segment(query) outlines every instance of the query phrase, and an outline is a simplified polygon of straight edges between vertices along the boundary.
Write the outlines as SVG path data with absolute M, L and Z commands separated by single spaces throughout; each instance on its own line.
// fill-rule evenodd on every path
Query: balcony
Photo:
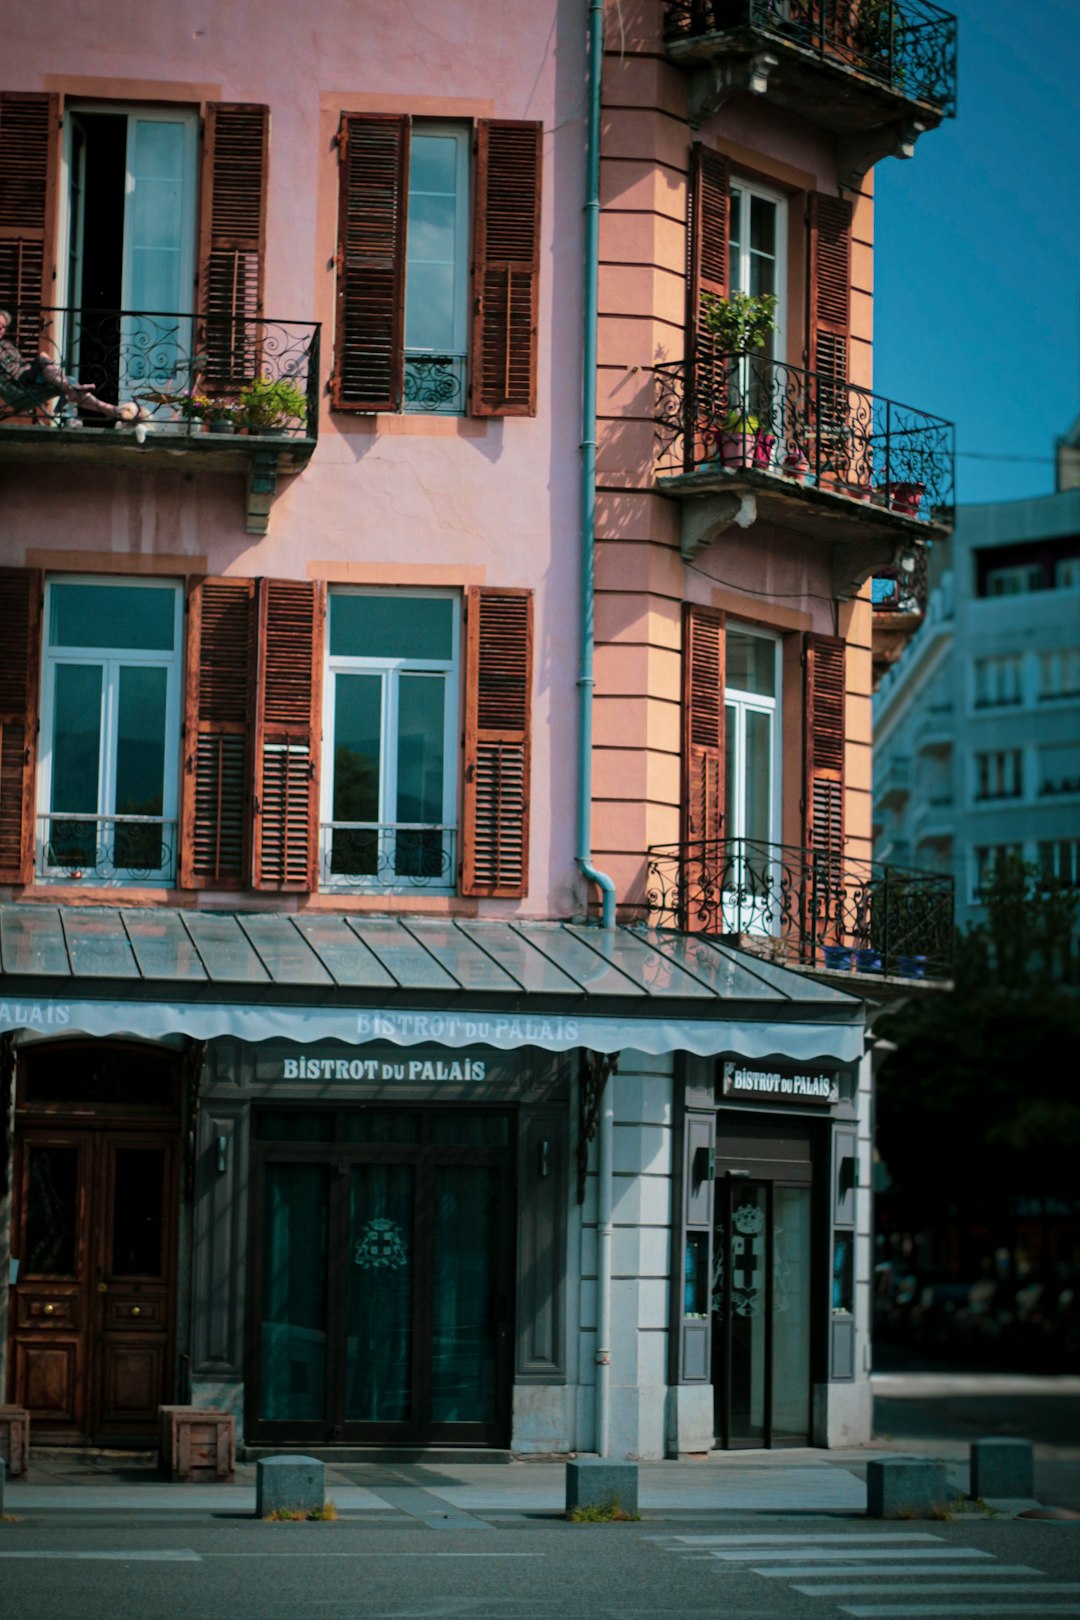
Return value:
M 170 887 L 176 872 L 177 822 L 159 817 L 136 815 L 110 816 L 91 814 L 54 813 L 37 817 L 37 841 L 36 876 L 39 882 L 94 886 L 130 885 L 152 887 Z
M 834 583 L 838 595 L 851 594 L 871 575 L 902 567 L 904 555 L 951 533 L 955 459 L 953 424 L 825 374 L 807 371 L 753 351 L 656 365 L 657 486 L 682 500 L 682 554 L 690 561 L 730 524 L 747 527 L 758 519 L 806 538 L 833 544 Z
M 0 460 L 44 466 L 59 464 L 131 469 L 179 468 L 186 472 L 243 474 L 246 479 L 246 532 L 265 534 L 279 475 L 299 472 L 313 456 L 318 434 L 320 324 L 254 319 L 222 319 L 128 310 L 96 311 L 20 305 L 0 347 Z M 111 420 L 116 404 L 139 406 L 141 420 L 129 422 Z
M 875 573 L 872 582 L 873 623 L 872 628 L 872 669 L 875 689 L 887 670 L 901 655 L 924 620 L 928 595 L 928 548 L 924 545 L 915 545 L 902 554 L 899 565 Z
M 652 925 L 739 939 L 740 944 L 781 963 L 831 974 L 852 972 L 908 980 L 948 978 L 953 958 L 954 888 L 952 877 L 934 872 L 902 869 L 876 862 L 742 838 L 652 847 L 647 854 L 647 909 Z
M 385 824 L 340 821 L 321 825 L 320 860 L 321 888 L 340 892 L 413 893 L 418 891 L 453 894 L 456 889 L 456 827 L 425 824 Z
M 909 756 L 893 754 L 881 772 L 879 780 L 875 780 L 875 797 L 876 807 L 883 809 L 893 806 L 898 808 L 906 802 L 909 796 L 911 784 L 911 771 Z
M 663 38 L 669 58 L 690 72 L 689 105 L 691 123 L 700 124 L 737 92 L 760 95 L 836 132 L 840 184 L 854 190 L 872 164 L 886 155 L 910 156 L 918 136 L 956 113 L 957 18 L 924 0 L 667 0 Z

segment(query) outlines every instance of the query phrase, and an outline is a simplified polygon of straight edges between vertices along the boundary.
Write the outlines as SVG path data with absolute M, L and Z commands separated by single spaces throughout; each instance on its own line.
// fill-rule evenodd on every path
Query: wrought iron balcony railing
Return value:
M 456 881 L 456 827 L 425 824 L 384 824 L 349 822 L 322 823 L 321 834 L 321 866 L 323 887 L 340 889 L 409 890 L 424 888 L 438 892 L 453 892 Z
M 755 351 L 735 354 L 700 354 L 696 362 L 661 363 L 653 367 L 656 380 L 657 474 L 663 478 L 728 470 L 756 472 L 882 507 L 910 518 L 948 521 L 954 501 L 955 437 L 953 424 L 824 373 L 807 371 Z
M 647 855 L 647 907 L 654 925 L 720 936 L 757 936 L 778 962 L 833 971 L 854 970 L 911 979 L 948 977 L 952 961 L 954 918 L 953 878 L 936 872 L 902 869 L 871 861 L 742 838 L 652 847 Z
M 747 29 L 803 51 L 830 65 L 853 70 L 907 99 L 927 103 L 944 116 L 955 116 L 957 75 L 957 17 L 924 0 L 668 0 L 665 16 L 665 39 L 671 43 Z
M 36 870 L 39 880 L 70 883 L 170 885 L 176 870 L 176 821 L 151 816 L 54 813 L 37 817 L 38 838 Z
M 11 326 L 0 340 L 0 421 L 65 429 L 112 429 L 114 411 L 97 408 L 129 404 L 140 407 L 139 432 L 189 437 L 197 434 L 271 436 L 309 443 L 318 436 L 320 324 L 126 310 L 98 310 L 16 305 Z

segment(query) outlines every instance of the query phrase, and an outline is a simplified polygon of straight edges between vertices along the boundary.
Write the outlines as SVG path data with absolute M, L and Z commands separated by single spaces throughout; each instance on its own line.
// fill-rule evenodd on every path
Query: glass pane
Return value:
M 419 1141 L 419 1115 L 398 1111 L 366 1110 L 360 1111 L 350 1111 L 344 1118 L 345 1138 L 348 1142 L 390 1144 L 401 1143 L 407 1144 Z
M 769 840 L 771 831 L 771 769 L 772 715 L 748 709 L 745 714 L 746 732 L 746 782 L 745 831 L 748 838 L 764 842 Z
M 405 658 L 450 661 L 453 655 L 454 600 L 448 598 L 333 593 L 330 599 L 330 655 L 387 659 Z
M 52 810 L 80 814 L 94 814 L 98 808 L 99 765 L 102 692 L 102 668 L 97 665 L 60 664 L 56 667 L 54 693 L 55 710 L 52 771 Z M 54 824 L 50 831 L 53 839 L 79 836 L 74 827 L 62 830 Z M 93 842 L 96 837 L 96 828 L 91 827 L 85 835 Z M 61 848 L 55 858 L 63 860 L 65 852 Z M 92 858 L 82 856 L 84 863 Z
M 265 1204 L 263 1212 L 264 1268 L 260 1354 L 261 1387 L 259 1416 L 269 1421 L 320 1421 L 325 1415 L 328 1166 L 271 1164 L 267 1166 Z
M 413 1167 L 406 1165 L 366 1165 L 354 1167 L 351 1174 L 346 1419 L 354 1422 L 391 1422 L 407 1420 L 411 1414 L 413 1257 Z
M 732 1231 L 725 1235 L 721 1222 L 718 1226 L 715 1252 L 721 1274 L 725 1258 L 730 1270 L 731 1324 L 731 1362 L 726 1374 L 730 1382 L 731 1444 L 762 1444 L 765 1436 L 766 1233 L 766 1187 L 762 1184 L 746 1184 L 733 1191 Z M 718 1300 L 714 1297 L 715 1331 L 723 1335 L 723 1292 Z
M 687 1233 L 684 1263 L 683 1294 L 683 1318 L 703 1318 L 707 1315 L 708 1303 L 708 1233 L 696 1231 Z
M 725 787 L 723 832 L 728 839 L 742 836 L 743 826 L 741 807 L 738 802 L 736 790 L 737 773 L 736 766 L 739 741 L 738 732 L 738 721 L 739 711 L 733 704 L 725 704 Z
M 164 668 L 131 666 L 120 669 L 117 729 L 115 811 L 117 815 L 162 816 L 164 805 L 165 736 L 168 673 Z M 162 864 L 162 831 L 153 827 L 116 828 L 116 865 L 121 868 L 158 869 Z
M 434 1240 L 433 1332 L 431 1380 L 433 1422 L 491 1422 L 495 1416 L 496 1284 L 496 1245 L 499 1228 L 498 1173 L 494 1167 L 446 1166 L 436 1168 Z
M 727 688 L 761 696 L 775 696 L 776 643 L 768 639 L 728 629 L 725 639 L 726 670 L 724 683 Z
M 435 1144 L 492 1147 L 502 1147 L 508 1145 L 508 1118 L 504 1115 L 488 1115 L 480 1113 L 433 1112 L 430 1122 L 431 1141 Z
M 750 246 L 753 251 L 774 257 L 776 250 L 776 204 L 753 195 L 750 200 Z
M 741 277 L 742 263 L 740 245 L 743 239 L 742 217 L 743 209 L 743 193 L 733 187 L 730 193 L 730 284 L 732 290 L 744 290 Z
M 382 713 L 382 677 L 378 675 L 337 675 L 335 679 L 335 727 L 333 821 L 379 823 Z M 336 873 L 351 875 L 373 875 L 378 869 L 378 833 L 373 829 L 334 832 L 330 869 Z
M 97 647 L 130 650 L 173 650 L 175 631 L 175 589 L 137 586 L 82 584 L 52 584 L 50 588 L 50 613 L 49 640 L 52 647 Z
M 773 1439 L 807 1443 L 810 1429 L 810 1274 L 811 1270 L 810 1189 L 774 1186 L 773 1283 Z
M 272 1141 L 321 1142 L 333 1142 L 335 1134 L 335 1122 L 333 1113 L 282 1109 L 278 1110 L 261 1110 L 256 1113 L 255 1133 L 258 1139 Z
M 78 1148 L 73 1146 L 30 1146 L 29 1151 L 28 1177 L 29 1181 L 26 1226 L 25 1253 L 21 1258 L 23 1279 L 28 1275 L 72 1276 L 75 1271 L 75 1239 L 78 1185 Z
M 184 157 L 186 130 L 184 124 L 139 118 L 133 121 L 130 159 L 132 171 L 126 209 L 127 230 L 131 257 L 131 304 L 138 309 L 153 312 L 178 311 L 184 228 Z
M 163 1149 L 116 1149 L 114 1160 L 114 1198 L 111 1249 L 113 1277 L 143 1276 L 159 1278 L 163 1275 L 162 1256 L 165 1155 Z
M 403 674 L 400 678 L 398 712 L 398 784 L 396 818 L 399 823 L 410 824 L 422 823 L 437 826 L 442 822 L 444 794 L 444 715 L 445 681 L 444 676 Z M 395 843 L 395 869 L 399 876 L 436 877 L 448 874 L 442 836 L 438 831 L 426 832 L 398 832 Z
M 406 346 L 412 352 L 424 350 L 450 354 L 454 349 L 455 266 L 451 263 L 410 263 L 407 270 L 406 322 Z
M 410 195 L 408 228 L 409 236 L 408 253 L 410 267 L 417 263 L 447 263 L 453 265 L 454 258 L 456 201 L 452 191 L 448 194 L 419 194 L 412 188 Z
M 413 133 L 410 149 L 410 196 L 419 193 L 453 193 L 456 189 L 457 158 L 458 142 L 451 136 L 424 135 Z

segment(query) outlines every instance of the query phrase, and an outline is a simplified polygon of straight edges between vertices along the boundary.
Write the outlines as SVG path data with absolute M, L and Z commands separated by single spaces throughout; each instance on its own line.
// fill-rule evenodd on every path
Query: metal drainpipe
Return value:
M 594 656 L 596 401 L 599 223 L 600 124 L 603 31 L 602 0 L 589 0 L 588 29 L 588 95 L 585 242 L 583 422 L 581 449 L 581 574 L 579 708 L 579 752 L 576 862 L 587 880 L 601 891 L 601 925 L 606 929 L 614 928 L 616 893 L 613 879 L 593 866 L 591 851 L 592 709 Z
M 612 1171 L 614 1110 L 613 1091 L 615 1076 L 610 1074 L 605 1085 L 598 1130 L 597 1279 L 597 1329 L 595 1403 L 595 1446 L 598 1457 L 609 1456 L 611 1360 L 611 1308 L 613 1225 L 612 1221 L 613 1183 Z

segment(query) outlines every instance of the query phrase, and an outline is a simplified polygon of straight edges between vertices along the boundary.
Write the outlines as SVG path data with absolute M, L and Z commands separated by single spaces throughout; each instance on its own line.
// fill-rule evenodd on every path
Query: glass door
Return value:
M 727 1175 L 718 1180 L 715 1207 L 713 1299 L 713 1375 L 719 1443 L 726 1448 L 769 1447 L 778 1444 L 806 1444 L 810 1435 L 811 1279 L 811 1188 Z

